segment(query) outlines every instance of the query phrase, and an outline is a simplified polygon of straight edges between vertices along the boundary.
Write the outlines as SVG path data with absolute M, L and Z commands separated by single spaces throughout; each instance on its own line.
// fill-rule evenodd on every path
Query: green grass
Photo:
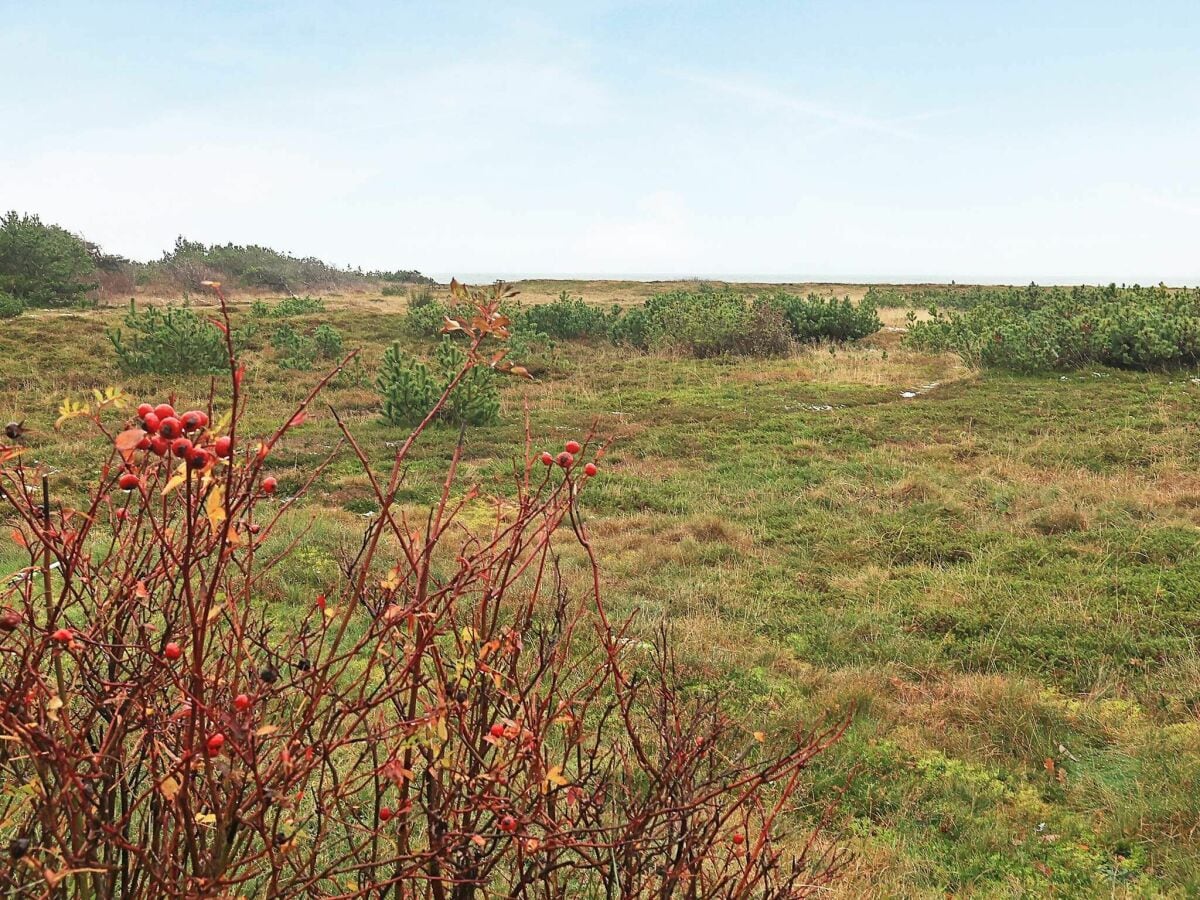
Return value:
M 531 385 L 506 384 L 504 424 L 469 431 L 465 470 L 496 490 L 521 445 L 521 403 L 530 402 L 533 435 L 551 449 L 591 427 L 616 439 L 585 499 L 612 608 L 636 613 L 644 635 L 666 620 L 691 684 L 721 690 L 734 714 L 767 724 L 776 741 L 790 727 L 852 712 L 855 721 L 845 740 L 813 770 L 812 792 L 819 801 L 846 790 L 832 832 L 859 853 L 844 895 L 911 896 L 1193 896 L 1200 892 L 1200 656 L 1200 439 L 1194 425 L 1200 386 L 1187 376 L 1098 371 L 1049 376 L 972 375 L 947 358 L 876 347 L 766 361 L 674 359 L 566 345 L 559 371 Z M 24 316 L 0 333 L 0 419 L 28 419 L 31 456 L 55 467 L 55 496 L 67 503 L 92 476 L 103 449 L 77 422 L 52 430 L 59 400 L 114 383 L 155 401 L 173 388 L 184 405 L 200 404 L 209 380 L 121 379 L 102 333 L 119 312 Z M 349 455 L 335 461 L 292 524 L 315 523 L 274 598 L 282 617 L 320 588 L 373 502 Z M 400 431 L 382 424 L 368 379 L 387 342 L 402 335 L 401 316 L 335 308 L 323 316 L 364 350 L 366 378 L 343 378 L 326 394 L 383 469 Z M 320 375 L 279 370 L 266 350 L 250 355 L 246 383 L 255 395 L 251 431 L 274 426 Z M 337 441 L 332 418 L 323 408 L 271 457 L 283 496 L 296 487 Z M 414 506 L 429 502 L 456 433 L 441 428 L 416 452 L 401 498 Z M 583 577 L 581 560 L 566 558 L 567 576 Z M 899 392 L 942 382 L 908 400 Z

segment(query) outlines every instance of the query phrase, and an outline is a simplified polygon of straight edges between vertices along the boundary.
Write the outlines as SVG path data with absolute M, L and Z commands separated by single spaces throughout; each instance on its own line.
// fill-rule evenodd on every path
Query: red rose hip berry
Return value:
M 178 437 L 171 442 L 171 453 L 178 458 L 186 458 L 193 448 L 192 440 L 184 437 Z
M 193 447 L 189 452 L 187 456 L 187 464 L 190 469 L 201 469 L 208 465 L 210 457 L 209 453 L 205 448 Z
M 214 755 L 219 754 L 225 742 L 225 738 L 223 734 L 218 732 L 210 736 L 207 741 L 206 745 L 209 755 Z
M 52 633 L 52 638 L 56 641 L 62 643 L 68 643 L 73 640 L 74 635 L 70 629 L 65 628 L 61 628 Z
M 571 440 L 566 443 L 565 448 L 566 451 L 572 454 L 577 454 L 583 449 L 580 443 L 574 440 Z
M 170 642 L 165 645 L 163 652 L 164 657 L 171 661 L 177 661 L 182 655 L 182 651 L 178 643 L 174 642 Z
M 146 416 L 154 412 L 154 408 L 152 404 L 146 403 L 142 403 L 137 408 L 137 415 L 144 420 Z
M 385 822 L 389 821 L 393 816 L 392 810 L 388 807 L 385 806 L 380 808 L 379 813 L 379 817 L 380 821 Z
M 497 739 L 503 738 L 505 731 L 505 727 L 499 723 L 495 723 L 489 728 L 489 733 L 492 738 Z
M 585 474 L 590 477 L 596 476 L 598 472 L 597 466 L 593 463 L 590 462 L 585 465 L 584 470 Z
M 265 494 L 273 494 L 277 488 L 277 481 L 273 476 L 268 476 L 262 480 L 262 489 Z
M 151 452 L 160 457 L 164 456 L 170 451 L 170 443 L 164 438 L 156 434 L 151 440 L 150 445 Z
M 156 433 L 160 426 L 161 422 L 160 418 L 155 413 L 151 412 L 142 417 L 143 424 L 146 430 L 151 433 Z
M 564 469 L 569 468 L 574 464 L 574 456 L 569 452 L 564 450 L 563 452 L 559 453 L 556 460 L 558 465 Z
M 501 818 L 498 826 L 501 831 L 507 833 L 514 833 L 517 829 L 517 821 L 512 815 L 506 815 Z
M 138 475 L 132 472 L 126 472 L 121 474 L 118 480 L 118 484 L 121 490 L 130 491 L 134 490 L 139 486 L 140 482 Z
M 155 415 L 159 417 L 160 420 L 175 417 L 176 414 L 174 408 L 171 404 L 164 403 L 155 407 L 153 411 Z
M 231 455 L 232 447 L 232 439 L 227 435 L 218 438 L 214 445 L 214 452 L 217 457 L 223 459 L 227 458 Z
M 172 440 L 181 436 L 183 429 L 182 423 L 177 418 L 171 417 L 161 418 L 158 428 L 158 433 L 165 438 Z
M 250 707 L 251 701 L 248 695 L 244 694 L 239 694 L 234 699 L 233 703 L 235 708 L 239 711 L 245 711 Z
M 548 467 L 554 465 L 554 459 L 553 455 L 548 452 L 542 452 L 540 459 L 543 464 Z

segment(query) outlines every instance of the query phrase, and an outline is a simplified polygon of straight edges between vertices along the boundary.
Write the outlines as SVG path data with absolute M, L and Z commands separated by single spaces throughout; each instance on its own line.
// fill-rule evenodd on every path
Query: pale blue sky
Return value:
M 0 0 L 0 207 L 38 212 L 128 256 L 155 258 L 180 234 L 206 241 L 256 242 L 364 267 L 417 267 L 432 273 L 628 273 L 880 279 L 1200 282 L 1200 1 L 1177 2 L 673 2 L 501 3 L 39 2 Z

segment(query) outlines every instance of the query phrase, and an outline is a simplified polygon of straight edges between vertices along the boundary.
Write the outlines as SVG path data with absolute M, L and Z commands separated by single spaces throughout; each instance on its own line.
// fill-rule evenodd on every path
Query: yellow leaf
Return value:
M 173 476 L 169 479 L 162 491 L 163 496 L 166 496 L 175 490 L 184 483 L 187 477 L 187 467 L 186 462 L 180 465 Z
M 765 732 L 761 731 L 753 731 L 753 736 L 756 741 L 760 743 L 764 743 L 766 739 Z
M 215 826 L 217 819 L 216 815 L 211 813 L 197 813 L 195 817 L 195 822 L 200 825 L 205 826 Z
M 546 775 L 547 784 L 562 787 L 568 785 L 570 782 L 563 774 L 562 766 L 557 765 L 550 768 Z
M 386 577 L 379 583 L 382 589 L 388 591 L 395 591 L 401 584 L 400 572 L 399 565 L 391 569 Z
M 63 423 L 70 419 L 88 415 L 90 413 L 90 409 L 88 405 L 81 402 L 75 405 L 68 396 L 63 401 L 59 408 L 60 414 L 55 423 L 54 428 L 59 429 Z
M 169 776 L 160 783 L 160 790 L 164 797 L 169 801 L 173 801 L 181 789 L 180 783 L 173 776 Z
M 60 696 L 56 695 L 51 697 L 47 704 L 47 716 L 53 721 L 59 721 L 58 711 L 64 706 L 64 702 Z
M 224 506 L 224 493 L 222 485 L 215 485 L 209 493 L 205 505 L 205 511 L 211 528 L 216 531 L 227 518 Z
M 255 736 L 265 737 L 273 734 L 279 730 L 279 726 L 269 724 L 259 727 L 255 732 Z

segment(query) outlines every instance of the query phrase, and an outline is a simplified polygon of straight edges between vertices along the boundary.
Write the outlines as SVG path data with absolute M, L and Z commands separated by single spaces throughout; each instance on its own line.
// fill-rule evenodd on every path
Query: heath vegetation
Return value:
M 359 306 L 333 297 L 159 305 L 17 316 L 0 332 L 5 508 L 0 767 L 5 889 L 14 895 L 157 896 L 169 893 L 403 895 L 627 893 L 860 896 L 1188 896 L 1200 890 L 1200 735 L 1195 596 L 1200 587 L 1200 460 L 1193 423 L 1200 385 L 1191 343 L 1196 293 L 1162 288 L 945 288 L 970 298 L 900 332 L 875 327 L 888 310 L 833 290 L 685 284 L 636 289 L 578 283 L 540 303 L 504 291 L 475 294 L 424 285 Z

